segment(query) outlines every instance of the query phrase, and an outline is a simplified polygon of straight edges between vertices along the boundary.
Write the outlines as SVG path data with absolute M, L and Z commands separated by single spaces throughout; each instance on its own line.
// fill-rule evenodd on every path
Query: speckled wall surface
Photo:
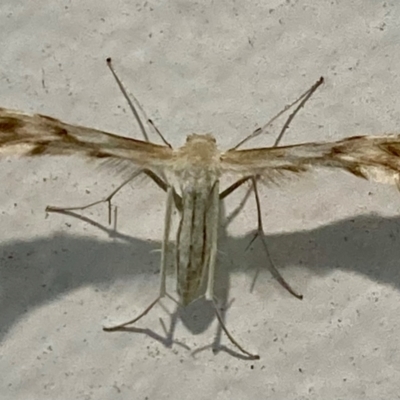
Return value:
M 179 315 L 170 347 L 159 318 L 168 326 L 177 306 L 167 299 L 136 325 L 151 330 L 149 335 L 126 332 L 104 333 L 101 325 L 120 322 L 137 314 L 157 295 L 165 197 L 152 183 L 140 180 L 122 190 L 114 201 L 118 208 L 117 231 L 109 226 L 105 204 L 81 213 L 94 222 L 44 212 L 46 205 L 80 205 L 104 197 L 125 178 L 116 170 L 75 158 L 0 160 L 0 396 L 1 400 L 59 399 L 395 399 L 400 394 L 400 196 L 395 188 L 366 182 L 343 173 L 321 171 L 279 186 L 269 185 L 260 191 L 266 235 L 272 256 L 284 277 L 305 296 L 302 302 L 291 297 L 270 277 L 260 242 L 246 249 L 257 223 L 252 198 L 221 234 L 218 261 L 217 290 L 230 303 L 225 320 L 234 337 L 249 350 L 260 353 L 261 361 L 246 361 L 223 349 L 234 350 L 224 335 L 219 336 L 217 322 L 207 304 L 200 302 Z M 0 106 L 45 114 L 73 123 L 140 138 L 140 132 L 104 61 L 111 56 L 122 80 L 174 147 L 182 145 L 187 134 L 212 132 L 225 150 L 268 120 L 323 75 L 326 82 L 292 123 L 282 144 L 337 140 L 352 135 L 400 132 L 400 6 L 394 1 L 177 1 L 2 1 L 0 5 Z M 231 213 L 245 195 L 245 188 L 226 199 L 226 214 Z M 193 351 L 218 343 L 221 350 L 216 356 L 209 348 L 193 355 Z M 271 145 L 274 135 L 259 138 L 252 145 Z M 168 283 L 174 288 L 172 271 Z

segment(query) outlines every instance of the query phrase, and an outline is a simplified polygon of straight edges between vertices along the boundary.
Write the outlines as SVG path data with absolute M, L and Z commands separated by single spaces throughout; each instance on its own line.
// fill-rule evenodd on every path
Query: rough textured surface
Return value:
M 264 222 L 271 254 L 287 280 L 305 296 L 302 303 L 284 292 L 265 270 L 266 258 L 258 241 L 245 251 L 257 222 L 252 198 L 221 235 L 217 286 L 221 299 L 234 300 L 226 314 L 226 322 L 235 338 L 262 358 L 256 362 L 243 361 L 222 350 L 215 356 L 209 348 L 192 356 L 191 352 L 220 340 L 221 345 L 233 349 L 223 334 L 219 337 L 213 312 L 202 302 L 181 313 L 172 338 L 178 342 L 169 347 L 159 317 L 169 328 L 170 318 L 160 306 L 138 323 L 137 327 L 151 329 L 150 335 L 126 332 L 104 333 L 100 327 L 130 318 L 147 306 L 157 293 L 159 253 L 165 197 L 154 185 L 139 180 L 117 195 L 118 215 L 117 233 L 108 225 L 106 205 L 87 210 L 82 214 L 97 224 L 53 213 L 46 218 L 45 205 L 81 205 L 107 195 L 124 177 L 117 168 L 105 168 L 76 159 L 1 160 L 0 349 L 0 399 L 261 399 L 396 399 L 400 392 L 400 239 L 400 197 L 395 188 L 372 184 L 343 173 L 321 172 L 280 187 L 265 187 L 261 193 Z M 283 143 L 338 139 L 357 134 L 375 134 L 400 131 L 400 89 L 399 64 L 400 8 L 396 1 L 321 1 L 207 2 L 59 1 L 19 2 L 3 0 L 0 6 L 0 106 L 50 115 L 69 122 L 140 138 L 140 133 L 104 61 L 112 56 L 120 76 L 173 146 L 182 144 L 187 134 L 213 132 L 222 148 L 229 148 L 270 118 L 323 75 L 327 81 L 295 119 Z M 245 192 L 244 188 L 226 199 L 227 214 L 238 205 Z M 258 139 L 253 145 L 272 143 L 272 136 Z M 168 310 L 174 312 L 174 302 L 164 301 Z M 259 267 L 259 274 L 252 292 L 252 282 Z

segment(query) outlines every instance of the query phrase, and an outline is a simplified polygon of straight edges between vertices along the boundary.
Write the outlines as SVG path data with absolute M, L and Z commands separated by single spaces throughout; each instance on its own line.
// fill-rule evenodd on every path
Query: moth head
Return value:
M 210 134 L 192 134 L 187 137 L 185 145 L 181 147 L 178 151 L 181 160 L 185 160 L 185 165 L 189 164 L 194 166 L 197 165 L 202 167 L 206 166 L 217 161 L 219 152 L 218 151 L 215 138 Z

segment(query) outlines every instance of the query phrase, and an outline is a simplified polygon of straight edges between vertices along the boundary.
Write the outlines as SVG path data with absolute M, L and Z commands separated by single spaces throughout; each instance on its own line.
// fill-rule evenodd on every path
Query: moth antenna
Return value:
M 300 103 L 296 108 L 289 116 L 284 125 L 280 133 L 274 143 L 272 147 L 277 147 L 279 144 L 285 132 L 288 128 L 291 122 L 297 113 L 305 104 L 308 100 L 322 83 L 324 82 L 324 78 L 320 76 L 320 79 L 306 92 L 296 101 L 299 101 L 304 95 L 304 97 Z
M 291 108 L 296 104 L 300 102 L 299 106 L 295 110 L 289 117 L 285 123 L 273 146 L 273 147 L 277 147 L 284 133 L 288 128 L 290 123 L 299 110 L 300 110 L 320 85 L 324 82 L 324 78 L 320 77 L 318 81 L 309 89 L 293 102 L 286 106 L 277 114 L 272 118 L 264 125 L 260 128 L 258 128 L 251 134 L 246 137 L 230 150 L 235 150 L 242 146 L 246 142 L 262 134 L 267 133 L 266 128 L 269 126 L 277 119 Z
M 135 117 L 135 118 L 146 141 L 149 142 L 149 138 L 145 128 L 142 122 L 138 112 L 122 83 L 114 69 L 114 68 L 112 64 L 112 60 L 109 56 L 106 60 L 108 66 L 122 93 Z M 145 114 L 139 103 L 135 97 L 131 94 L 132 97 L 143 114 Z
M 148 142 L 150 141 L 147 133 L 137 110 L 136 108 L 137 107 L 140 111 L 149 124 L 154 130 L 165 144 L 170 148 L 173 148 L 168 141 L 164 137 L 161 133 L 155 126 L 153 122 L 149 119 L 148 119 L 144 110 L 135 96 L 131 93 L 130 95 L 134 100 L 132 101 L 117 74 L 112 64 L 112 60 L 110 57 L 106 59 L 107 65 L 112 73 L 123 95 L 128 103 L 130 108 L 134 115 L 137 122 L 146 141 Z M 134 101 L 136 103 L 136 107 L 133 102 Z
M 170 148 L 172 149 L 172 147 L 171 145 L 165 138 L 161 133 L 154 123 L 151 119 L 148 119 L 147 121 L 149 125 L 151 125 L 155 131 L 159 136 L 164 143 L 165 144 Z

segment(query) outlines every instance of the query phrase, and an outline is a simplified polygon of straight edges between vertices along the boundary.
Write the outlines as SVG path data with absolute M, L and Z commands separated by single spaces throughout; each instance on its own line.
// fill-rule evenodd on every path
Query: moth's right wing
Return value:
M 221 154 L 221 168 L 223 172 L 235 173 L 238 177 L 258 176 L 266 182 L 271 181 L 278 181 L 288 175 L 298 175 L 317 168 L 342 169 L 358 177 L 382 183 L 395 184 L 400 190 L 400 135 L 367 136 L 355 136 L 335 142 L 321 143 L 307 143 L 290 146 L 262 148 L 243 150 L 231 150 Z
M 119 136 L 94 129 L 68 124 L 54 118 L 37 114 L 30 115 L 17 111 L 0 108 L 0 155 L 30 156 L 51 155 L 81 155 L 85 157 L 101 159 L 128 160 L 142 169 L 147 168 L 151 169 L 162 170 L 172 162 L 174 158 L 173 150 L 168 147 Z

